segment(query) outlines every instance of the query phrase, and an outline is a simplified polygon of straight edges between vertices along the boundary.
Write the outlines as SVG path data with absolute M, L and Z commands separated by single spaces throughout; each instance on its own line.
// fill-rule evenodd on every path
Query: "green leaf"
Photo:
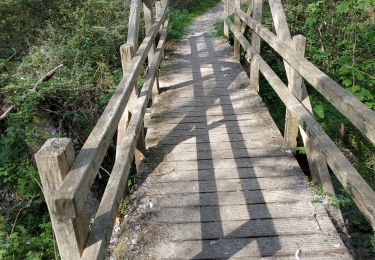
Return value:
M 339 13 L 344 14 L 349 12 L 350 10 L 350 2 L 344 1 L 342 2 L 338 5 L 337 4 L 336 11 Z
M 359 92 L 354 94 L 356 95 L 355 96 L 361 101 L 366 101 L 364 100 L 369 99 L 373 98 L 373 96 L 369 90 L 365 88 L 361 88 Z
M 325 118 L 324 107 L 321 103 L 320 105 L 316 106 L 313 110 L 316 115 L 321 119 L 324 119 Z
M 372 109 L 375 108 L 375 105 L 374 107 L 375 103 L 371 102 L 366 102 L 364 103 L 368 108 Z
M 294 149 L 294 151 L 297 155 L 298 154 L 306 155 L 306 152 L 305 147 L 301 146 L 303 147 L 298 147 Z
M 352 88 L 353 92 L 357 92 L 361 90 L 361 89 L 358 85 L 354 85 Z
M 352 80 L 348 79 L 346 79 L 341 83 L 346 87 L 350 87 L 352 84 Z

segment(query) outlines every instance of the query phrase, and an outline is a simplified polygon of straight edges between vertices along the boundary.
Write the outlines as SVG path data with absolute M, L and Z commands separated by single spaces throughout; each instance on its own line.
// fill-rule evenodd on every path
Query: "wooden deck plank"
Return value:
M 177 170 L 171 167 L 169 172 L 167 171 L 159 171 L 158 168 L 154 169 L 151 175 L 147 174 L 148 170 L 144 172 L 144 169 L 140 169 L 142 170 L 141 174 L 150 178 L 154 177 L 158 179 L 158 181 L 165 182 L 191 181 L 218 180 L 238 179 L 261 178 L 275 178 L 289 176 L 303 175 L 298 166 L 293 167 L 284 165 L 274 165 L 270 166 L 253 167 L 232 169 L 215 169 L 213 172 L 212 169 L 203 169 L 198 171 L 196 170 Z
M 268 157 L 246 158 L 229 159 L 213 160 L 197 160 L 191 161 L 161 162 L 157 161 L 156 169 L 152 166 L 154 165 L 150 163 L 144 163 L 144 171 L 148 171 L 149 168 L 155 171 L 162 171 L 166 173 L 170 173 L 176 171 L 184 171 L 188 170 L 192 171 L 213 170 L 222 169 L 235 170 L 241 168 L 264 167 L 269 167 L 277 165 L 277 166 L 298 167 L 297 161 L 291 156 L 283 156 L 279 157 Z
M 223 234 L 228 238 L 250 238 L 278 236 L 293 236 L 313 234 L 318 234 L 322 233 L 327 234 L 335 233 L 336 231 L 331 221 L 328 217 L 323 215 L 314 217 L 306 218 L 270 219 L 264 219 L 235 221 L 196 223 L 170 224 L 163 225 L 166 231 L 166 236 L 172 241 L 206 240 L 210 240 L 221 239 Z M 300 224 L 291 229 L 291 223 L 297 222 Z M 217 227 L 222 226 L 222 231 Z M 238 229 L 235 233 L 231 231 Z M 203 230 L 206 232 L 201 232 Z
M 161 259 L 227 259 L 230 257 L 238 257 L 258 259 L 261 257 L 287 257 L 295 259 L 295 254 L 298 249 L 301 249 L 300 259 L 308 259 L 308 257 L 330 257 L 331 253 L 334 257 L 341 256 L 335 259 L 350 259 L 350 256 L 345 253 L 346 249 L 338 237 L 328 237 L 322 241 L 321 235 L 299 235 L 301 236 L 283 237 L 275 237 L 247 238 L 223 239 L 219 240 L 191 241 L 161 243 L 156 248 L 158 255 L 163 256 Z M 337 254 L 341 252 L 343 254 Z
M 326 212 L 319 208 L 314 207 L 310 202 L 301 201 L 294 203 L 277 203 L 261 204 L 239 205 L 200 206 L 194 207 L 185 207 L 167 208 L 161 208 L 155 221 L 163 223 L 197 223 L 219 221 L 237 221 L 241 220 L 264 219 L 296 218 L 305 217 L 312 217 L 316 214 L 323 214 Z
M 216 180 L 212 181 L 207 180 L 205 181 L 189 181 L 167 182 L 161 182 L 153 189 L 148 192 L 150 194 L 165 194 L 172 193 L 170 194 L 189 193 L 205 193 L 209 192 L 232 191 L 246 191 L 257 190 L 261 191 L 266 190 L 278 190 L 289 189 L 293 188 L 297 190 L 300 189 L 304 189 L 306 186 L 304 178 L 300 178 L 296 176 L 284 176 L 286 177 L 271 178 L 273 179 L 265 178 L 237 179 Z
M 276 190 L 264 192 L 254 191 L 237 191 L 221 192 L 193 193 L 171 194 L 162 194 L 149 196 L 152 202 L 162 208 L 185 207 L 210 206 L 227 205 L 227 206 L 234 205 L 246 205 L 266 203 L 294 203 L 303 200 L 307 200 L 311 199 L 310 194 L 302 189 L 298 191 L 294 189 L 290 189 L 288 190 Z

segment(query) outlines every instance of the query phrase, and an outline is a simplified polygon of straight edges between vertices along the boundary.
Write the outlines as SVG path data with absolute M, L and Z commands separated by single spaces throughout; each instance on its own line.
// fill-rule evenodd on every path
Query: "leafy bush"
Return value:
M 122 74 L 118 49 L 126 37 L 129 5 L 117 0 L 55 1 L 32 0 L 34 1 L 7 0 L 0 3 L 1 22 L 0 27 L 0 39 L 2 43 L 0 53 L 0 111 L 11 104 L 15 106 L 14 110 L 0 126 L 0 195 L 18 198 L 7 203 L 0 200 L 0 259 L 52 259 L 57 257 L 49 217 L 40 186 L 38 174 L 32 156 L 47 138 L 59 136 L 73 137 L 76 147 L 80 147 L 91 131 L 113 91 Z M 63 64 L 52 79 L 37 86 L 35 91 L 31 90 L 42 76 L 60 64 Z

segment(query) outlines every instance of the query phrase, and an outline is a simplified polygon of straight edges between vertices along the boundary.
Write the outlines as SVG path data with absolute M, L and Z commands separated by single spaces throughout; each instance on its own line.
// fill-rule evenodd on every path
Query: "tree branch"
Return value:
M 9 107 L 0 117 L 0 121 L 4 120 L 7 116 L 14 108 L 13 104 L 12 106 Z
M 41 78 L 34 86 L 32 90 L 35 91 L 36 91 L 38 86 L 43 82 L 45 82 L 51 79 L 59 68 L 63 67 L 63 64 L 61 64 L 59 65 L 52 70 L 50 71 Z

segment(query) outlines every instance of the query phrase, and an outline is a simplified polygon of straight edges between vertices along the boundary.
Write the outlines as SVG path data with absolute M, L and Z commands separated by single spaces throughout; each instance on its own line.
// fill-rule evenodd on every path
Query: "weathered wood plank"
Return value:
M 89 232 L 88 220 L 84 210 L 80 210 L 79 217 L 65 220 L 59 220 L 54 208 L 54 202 L 53 197 L 60 187 L 68 172 L 70 167 L 74 160 L 75 156 L 72 140 L 67 138 L 54 138 L 48 140 L 36 154 L 35 157 L 40 177 L 44 195 L 49 212 L 54 232 L 60 253 L 63 260 L 79 259 L 84 248 Z
M 190 193 L 174 194 L 152 195 L 148 196 L 157 207 L 166 208 L 180 207 L 217 206 L 228 205 L 226 206 L 241 205 L 279 203 L 295 203 L 302 200 L 308 201 L 311 199 L 311 195 L 306 190 L 302 189 L 297 191 L 294 188 L 289 190 L 269 190 L 265 192 L 253 191 L 243 191 L 239 192 L 237 191 L 223 192 L 201 193 Z
M 295 203 L 275 203 L 265 204 L 243 205 L 227 205 L 215 206 L 191 207 L 161 208 L 157 215 L 157 221 L 163 223 L 196 223 L 220 221 L 237 221 L 244 220 L 267 219 L 274 218 L 272 219 L 290 218 L 314 217 L 314 214 L 326 214 L 324 209 L 320 208 L 320 210 L 316 209 L 310 202 L 297 202 Z M 220 214 L 213 214 L 213 212 L 220 212 Z
M 246 143 L 256 142 L 260 142 L 264 139 L 264 135 L 259 133 L 255 134 L 234 134 L 212 135 L 205 135 L 186 137 L 187 136 L 173 137 L 165 137 L 161 139 L 157 137 L 154 138 L 150 137 L 148 139 L 148 146 L 157 145 L 166 145 L 189 144 L 195 144 L 208 143 L 213 145 L 217 149 L 223 147 L 224 149 L 224 145 L 220 146 L 221 143 L 225 143 L 238 142 L 237 148 L 241 146 L 246 147 Z M 268 138 L 270 140 L 262 142 L 264 145 L 271 144 L 271 142 L 279 141 L 283 140 L 279 136 L 274 134 L 280 134 L 276 130 L 275 132 L 263 131 L 266 133 L 273 136 Z
M 208 131 L 206 129 L 184 130 L 156 130 L 152 129 L 148 132 L 147 136 L 152 139 L 156 138 L 161 139 L 166 137 L 170 138 L 171 137 L 178 137 L 183 138 L 197 136 L 195 137 L 202 136 L 207 136 L 215 138 L 221 137 L 224 135 L 228 135 L 228 137 L 231 135 L 243 135 L 245 138 L 250 136 L 250 134 L 254 134 L 256 136 L 260 135 L 259 131 L 263 131 L 272 134 L 277 134 L 281 133 L 276 129 L 273 129 L 268 126 L 261 124 L 254 124 L 254 126 L 240 127 L 234 127 L 230 128 L 222 127 L 213 128 Z
M 237 221 L 214 222 L 200 223 L 194 223 L 172 224 L 164 225 L 166 235 L 170 241 L 207 240 L 214 240 L 222 238 L 222 230 L 217 227 L 219 226 L 223 229 L 224 234 L 228 234 L 225 239 L 234 238 L 253 238 L 279 236 L 293 236 L 308 235 L 326 233 L 335 233 L 336 231 L 329 217 L 325 215 L 321 216 L 306 218 L 271 219 L 264 219 L 245 221 L 247 220 Z M 291 229 L 291 224 L 297 222 L 299 223 Z
M 160 113 L 153 113 L 151 114 L 151 118 L 174 118 L 195 117 L 201 117 L 206 115 L 209 116 L 224 116 L 243 115 L 251 113 L 254 111 L 256 112 L 260 111 L 265 108 L 260 104 L 258 107 L 253 107 L 247 106 L 247 108 L 241 108 L 237 109 L 229 107 L 227 108 L 229 109 L 221 109 L 221 108 L 213 110 L 205 110 L 201 108 L 199 109 L 201 110 L 195 109 L 195 111 L 194 112 L 194 108 L 187 112 L 178 112 L 178 109 L 172 109 L 174 110 L 170 112 Z
M 199 171 L 195 169 L 175 169 L 174 164 L 167 164 L 166 168 L 151 167 L 150 164 L 145 164 L 142 168 L 143 175 L 151 178 L 155 177 L 159 181 L 165 182 L 188 181 L 223 180 L 232 179 L 268 178 L 273 178 L 289 176 L 304 176 L 298 165 L 289 165 L 278 162 L 271 166 L 256 166 L 233 169 L 222 168 L 210 169 L 200 169 Z
M 200 170 L 211 169 L 226 169 L 234 171 L 239 168 L 266 167 L 278 165 L 286 165 L 290 167 L 294 167 L 298 166 L 298 164 L 293 156 L 282 156 L 280 157 L 268 157 L 246 158 L 231 159 L 211 160 L 204 160 L 204 159 L 196 161 L 186 161 L 164 162 L 160 162 L 154 170 L 154 171 L 158 171 L 159 169 L 163 172 L 169 173 L 175 171 L 193 170 L 195 171 Z M 144 168 L 151 168 L 151 165 L 145 164 Z
M 174 149 L 168 154 L 163 157 L 163 161 L 170 162 L 183 161 L 206 160 L 232 159 L 239 158 L 256 158 L 260 157 L 281 156 L 290 156 L 291 153 L 279 148 L 272 149 L 270 148 L 266 149 L 262 148 L 250 149 L 252 150 L 241 148 L 243 149 L 239 149 L 233 150 L 230 148 L 218 146 L 213 149 L 211 149 L 211 153 L 207 153 L 207 151 L 198 151 L 191 149 L 194 151 L 184 150 L 186 146 L 180 149 Z M 158 149 L 160 149 L 160 154 L 163 154 L 163 148 L 168 149 L 169 147 L 158 146 Z M 184 156 L 180 156 L 181 152 L 185 152 Z
M 222 239 L 216 240 L 173 242 L 159 242 L 155 247 L 157 251 L 156 258 L 175 259 L 227 259 L 230 257 L 237 259 L 259 259 L 259 257 L 273 259 L 294 259 L 297 250 L 299 249 L 301 259 L 352 259 L 349 253 L 347 253 L 343 244 L 338 237 L 328 237 L 323 240 L 321 235 L 299 235 L 301 236 L 269 237 L 238 239 Z
M 233 122 L 248 121 L 253 121 L 257 119 L 262 113 L 265 113 L 264 109 L 263 111 L 258 111 L 256 114 L 255 112 L 251 114 L 228 115 L 224 115 L 222 116 L 218 115 L 198 116 L 187 116 L 183 118 L 165 117 L 167 118 L 151 118 L 152 123 L 156 124 L 160 122 L 167 124 L 200 123 L 204 123 L 209 124 L 213 122 L 217 122 L 219 121 L 224 122 L 235 121 Z
M 284 176 L 286 177 L 270 178 L 261 178 L 239 179 L 216 180 L 210 181 L 188 181 L 166 182 L 158 182 L 158 185 L 148 192 L 148 194 L 164 194 L 197 193 L 201 193 L 229 191 L 252 191 L 257 190 L 261 192 L 265 192 L 269 190 L 287 190 L 293 188 L 297 190 L 306 188 L 305 180 L 303 176 Z M 215 174 L 214 170 L 211 174 Z

